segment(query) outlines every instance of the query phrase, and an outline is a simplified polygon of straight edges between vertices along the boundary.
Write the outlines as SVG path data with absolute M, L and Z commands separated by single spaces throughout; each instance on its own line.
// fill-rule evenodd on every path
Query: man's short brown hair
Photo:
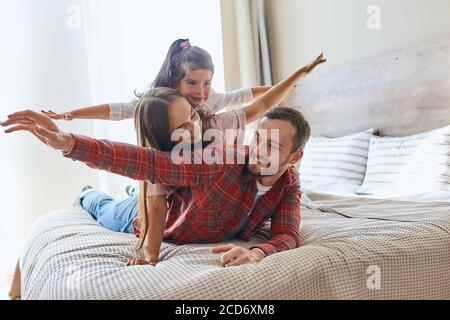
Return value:
M 295 129 L 296 133 L 292 142 L 293 146 L 291 152 L 295 152 L 301 150 L 303 150 L 310 137 L 311 131 L 310 126 L 308 122 L 304 117 L 302 113 L 294 109 L 285 107 L 278 107 L 268 112 L 265 116 L 270 119 L 279 120 L 284 120 L 290 122 Z

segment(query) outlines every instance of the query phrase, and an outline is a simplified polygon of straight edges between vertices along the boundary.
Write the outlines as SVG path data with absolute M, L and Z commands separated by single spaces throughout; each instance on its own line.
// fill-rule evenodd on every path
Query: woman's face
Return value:
M 211 93 L 211 83 L 213 75 L 212 70 L 202 69 L 192 71 L 188 71 L 186 75 L 180 82 L 176 89 L 185 97 L 197 107 L 203 106 L 208 99 Z
M 172 134 L 174 131 L 179 129 L 188 131 L 190 135 L 191 139 L 191 143 L 196 143 L 201 141 L 202 135 L 201 123 L 200 118 L 198 114 L 193 108 L 191 104 L 184 98 L 181 97 L 176 99 L 170 104 L 168 109 L 169 121 L 169 127 Z

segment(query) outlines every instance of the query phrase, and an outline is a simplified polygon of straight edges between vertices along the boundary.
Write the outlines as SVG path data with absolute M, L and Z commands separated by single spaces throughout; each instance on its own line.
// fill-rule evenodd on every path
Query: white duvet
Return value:
M 450 202 L 413 202 L 372 199 L 357 197 L 342 197 L 313 193 L 302 196 L 302 218 L 300 248 L 267 257 L 259 264 L 225 268 L 219 264 L 218 256 L 210 252 L 211 245 L 178 245 L 162 243 L 161 261 L 156 267 L 144 266 L 124 267 L 125 261 L 138 255 L 133 248 L 137 240 L 132 235 L 113 232 L 105 229 L 79 207 L 52 213 L 40 219 L 33 227 L 20 260 L 22 275 L 22 299 L 450 299 Z M 251 242 L 235 241 L 240 245 L 250 246 L 268 237 L 269 230 L 266 226 Z

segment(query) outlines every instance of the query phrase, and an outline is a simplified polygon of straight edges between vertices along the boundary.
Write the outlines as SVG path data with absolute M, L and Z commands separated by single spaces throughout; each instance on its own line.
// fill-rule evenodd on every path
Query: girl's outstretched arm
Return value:
M 253 98 L 257 98 L 264 94 L 272 88 L 271 86 L 257 86 L 259 87 L 255 87 L 251 88 L 252 92 Z
M 42 114 L 43 114 L 54 120 L 64 120 L 69 121 L 77 119 L 107 120 L 120 120 L 130 118 L 131 115 L 134 114 L 134 103 L 126 103 L 125 106 L 120 106 L 120 104 L 116 104 L 115 109 L 113 109 L 116 113 L 121 110 L 116 110 L 117 108 L 126 110 L 120 112 L 125 113 L 117 119 L 111 117 L 111 104 L 104 104 L 93 106 L 75 109 L 70 111 L 61 113 L 57 113 L 49 109 L 47 110 L 41 110 Z M 255 87 L 251 88 L 253 98 L 256 98 L 262 95 L 272 88 L 270 87 L 263 86 L 259 87 Z M 220 106 L 221 109 L 228 105 L 223 105 L 225 106 Z
M 60 113 L 56 113 L 51 110 L 41 110 L 41 112 L 50 118 L 54 120 L 65 120 L 70 121 L 74 119 L 89 119 L 106 120 L 110 119 L 110 104 L 103 104 L 101 105 L 93 106 L 89 107 L 76 109 L 68 112 Z
M 273 87 L 262 96 L 256 100 L 248 106 L 243 109 L 246 113 L 247 123 L 253 122 L 263 116 L 266 112 L 272 108 L 277 107 L 281 102 L 294 87 L 299 80 L 310 72 L 318 65 L 327 62 L 322 53 L 320 56 L 316 58 L 313 62 L 306 66 L 298 70 L 289 77 L 279 83 Z

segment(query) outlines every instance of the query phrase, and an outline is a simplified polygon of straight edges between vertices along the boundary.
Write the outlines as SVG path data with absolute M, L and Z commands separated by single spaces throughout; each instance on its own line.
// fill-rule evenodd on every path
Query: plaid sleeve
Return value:
M 64 154 L 65 157 L 83 162 L 87 165 L 92 168 L 108 171 L 113 173 L 128 177 L 135 180 L 146 181 L 177 186 L 194 186 L 207 184 L 212 182 L 220 176 L 226 174 L 224 165 L 218 164 L 194 164 L 174 162 L 170 153 L 162 152 L 148 148 L 139 147 L 125 143 L 111 142 L 107 140 L 100 140 L 78 135 L 73 135 L 74 139 L 74 143 L 73 147 L 69 152 Z
M 290 187 L 286 194 L 279 203 L 274 213 L 271 218 L 271 238 L 269 241 L 253 247 L 251 249 L 256 248 L 260 249 L 268 256 L 283 251 L 294 249 L 299 246 L 300 226 L 300 219 L 301 215 L 300 210 L 300 201 L 301 193 L 299 187 Z

